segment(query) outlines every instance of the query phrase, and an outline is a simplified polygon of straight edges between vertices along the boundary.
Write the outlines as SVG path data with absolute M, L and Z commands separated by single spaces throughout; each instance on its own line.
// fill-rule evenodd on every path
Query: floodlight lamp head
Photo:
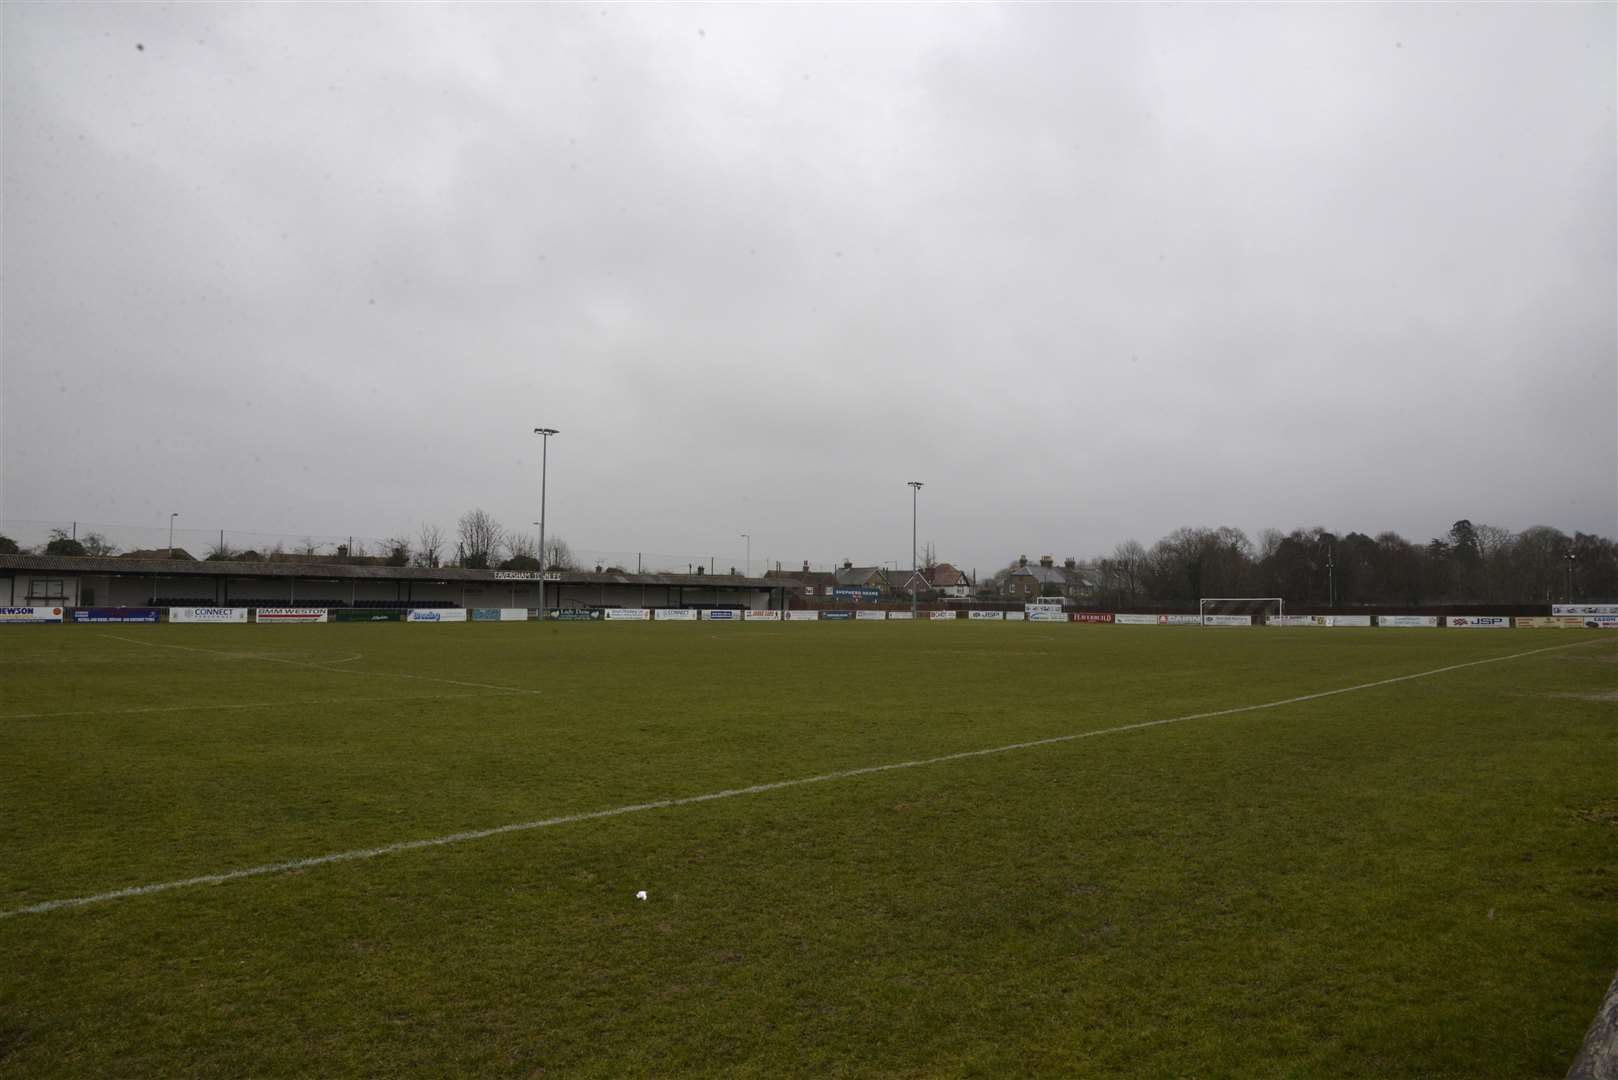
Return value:
M 534 433 L 545 437 L 556 435 L 559 433 L 557 429 L 541 427 L 537 427 L 533 429 Z
M 915 489 L 919 489 L 924 486 L 923 482 L 915 481 L 910 481 L 906 484 Z

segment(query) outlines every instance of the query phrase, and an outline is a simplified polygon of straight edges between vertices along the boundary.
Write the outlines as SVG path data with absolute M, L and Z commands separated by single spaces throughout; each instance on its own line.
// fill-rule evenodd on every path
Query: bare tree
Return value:
M 435 568 L 441 565 L 442 554 L 446 539 L 441 529 L 436 524 L 423 524 L 418 531 L 414 562 L 419 567 Z
M 411 543 L 409 539 L 404 537 L 392 537 L 382 542 L 383 553 L 387 566 L 400 567 L 409 565 L 411 554 Z
M 492 516 L 479 508 L 464 513 L 458 521 L 457 533 L 462 552 L 462 565 L 469 568 L 482 569 L 488 568 L 497 557 L 504 538 L 504 530 Z
M 319 554 L 321 545 L 310 537 L 305 536 L 297 546 L 296 553 L 305 557 L 312 557 Z
M 96 556 L 110 556 L 115 555 L 121 550 L 119 545 L 110 541 L 101 533 L 92 531 L 85 534 L 81 541 L 87 555 Z
M 220 561 L 232 559 L 236 555 L 236 551 L 221 537 L 219 541 L 209 544 L 205 556 L 206 561 Z
M 506 570 L 534 571 L 541 568 L 537 553 L 537 543 L 534 538 L 518 533 L 512 532 L 506 538 L 508 557 L 500 563 L 500 568 Z
M 559 536 L 550 536 L 546 538 L 545 549 L 545 556 L 543 560 L 545 570 L 574 570 L 578 568 L 577 562 L 567 542 Z
M 921 566 L 930 572 L 937 564 L 936 551 L 935 545 L 931 540 L 924 544 L 921 554 Z

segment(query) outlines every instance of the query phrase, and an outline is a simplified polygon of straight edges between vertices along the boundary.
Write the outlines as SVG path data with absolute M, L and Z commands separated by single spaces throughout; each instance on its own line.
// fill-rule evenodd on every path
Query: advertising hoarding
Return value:
M 329 621 L 336 623 L 362 622 L 366 623 L 385 622 L 402 622 L 406 612 L 402 609 L 332 609 Z M 171 608 L 171 621 L 173 621 Z
M 854 613 L 857 620 L 870 620 L 885 621 L 887 617 L 888 613 L 880 610 L 861 610 Z
M 913 616 L 912 612 L 906 611 L 890 611 L 886 614 L 889 620 L 911 620 Z
M 1438 626 L 1438 616 L 1426 615 L 1380 615 L 1376 617 L 1377 625 L 1384 628 L 1433 628 Z
M 1446 627 L 1461 628 L 1511 628 L 1511 618 L 1504 616 L 1446 616 L 1445 621 Z
M 247 623 L 249 609 L 244 607 L 169 607 L 169 622 L 174 623 Z
M 953 611 L 933 611 L 928 613 L 928 617 L 930 621 L 955 621 L 957 618 L 957 613 Z
M 1030 607 L 1023 613 L 1015 613 L 1023 616 L 1028 622 L 1056 622 L 1065 623 L 1069 620 L 1061 608 L 1052 608 Z
M 1578 616 L 1544 616 L 1540 617 L 1520 616 L 1515 618 L 1514 622 L 1515 628 L 1564 629 L 1576 629 L 1583 628 L 1585 624 L 1584 619 Z
M 606 608 L 603 613 L 606 621 L 650 621 L 652 617 L 651 609 L 639 608 Z
M 90 607 L 71 610 L 73 622 L 88 623 L 157 623 L 161 621 L 161 609 L 153 607 Z
M 855 613 L 853 611 L 843 610 L 829 610 L 820 612 L 821 619 L 828 621 L 853 621 Z
M 1372 626 L 1372 618 L 1368 615 L 1332 615 L 1324 617 L 1328 626 L 1342 628 L 1367 628 Z
M 1253 626 L 1251 615 L 1231 615 L 1213 614 L 1202 616 L 1202 625 L 1207 626 L 1234 627 Z
M 1078 612 L 1071 615 L 1072 621 L 1080 623 L 1113 623 L 1113 614 L 1104 612 Z
M 780 621 L 781 613 L 779 610 L 748 610 L 744 612 L 744 621 Z
M 407 621 L 414 623 L 463 623 L 467 621 L 467 609 L 461 608 L 432 608 L 430 609 L 413 609 L 409 611 Z
M 60 607 L 2 607 L 0 611 L 0 624 L 38 624 L 63 622 L 64 609 Z
M 741 612 L 733 609 L 723 608 L 703 609 L 701 615 L 702 619 L 709 621 L 722 621 L 741 622 Z
M 697 609 L 691 609 L 683 608 L 679 609 L 665 608 L 655 609 L 653 615 L 654 621 L 698 621 L 699 613 Z
M 524 608 L 502 608 L 497 610 L 499 611 L 499 621 L 506 622 L 523 622 L 528 621 L 529 616 L 528 609 Z
M 581 608 L 561 608 L 549 610 L 546 618 L 557 621 L 598 621 L 602 617 L 599 609 Z
M 786 615 L 786 621 L 818 621 L 821 614 L 818 610 L 787 610 Z
M 1582 604 L 1552 604 L 1552 615 L 1607 616 L 1618 616 L 1618 603 L 1586 603 Z
M 832 594 L 835 598 L 848 599 L 855 599 L 873 602 L 880 599 L 880 591 L 874 588 L 856 587 L 833 587 Z
M 1000 611 L 970 610 L 968 613 L 968 619 L 973 621 L 980 620 L 986 620 L 1001 621 L 1004 614 Z
M 328 621 L 328 610 L 323 608 L 287 608 L 259 608 L 255 610 L 254 621 L 258 623 L 275 624 L 324 623 Z

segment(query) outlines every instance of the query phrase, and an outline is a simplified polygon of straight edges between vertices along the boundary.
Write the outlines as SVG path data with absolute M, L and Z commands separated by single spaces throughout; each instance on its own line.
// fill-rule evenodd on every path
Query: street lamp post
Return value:
M 751 539 L 749 534 L 744 533 L 738 535 L 746 541 L 746 564 L 743 577 L 750 577 L 750 543 Z
M 917 498 L 923 483 L 918 481 L 909 481 L 906 485 L 912 488 L 913 500 L 912 529 L 912 577 L 911 581 L 912 603 L 912 619 L 916 616 L 917 601 L 914 583 L 917 567 Z
M 539 548 L 540 578 L 538 619 L 544 622 L 546 615 L 545 591 L 546 579 L 545 542 L 546 493 L 548 466 L 548 438 L 559 433 L 557 429 L 542 427 L 535 427 L 533 433 L 542 437 L 542 470 L 541 515 L 539 523 Z
M 1569 604 L 1573 603 L 1573 576 L 1574 564 L 1577 557 L 1575 553 L 1569 551 L 1564 555 L 1567 565 L 1567 601 Z
M 168 553 L 168 558 L 172 561 L 174 557 L 174 542 L 173 537 L 175 520 L 178 515 L 178 511 L 170 514 Z

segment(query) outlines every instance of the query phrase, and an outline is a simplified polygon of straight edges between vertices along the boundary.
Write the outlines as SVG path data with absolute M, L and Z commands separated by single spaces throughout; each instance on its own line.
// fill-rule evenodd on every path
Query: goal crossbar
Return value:
M 1207 597 L 1199 599 L 1199 619 L 1205 618 L 1207 605 L 1217 603 L 1264 603 L 1273 602 L 1277 605 L 1276 612 L 1277 616 L 1284 615 L 1284 598 L 1277 596 L 1247 596 L 1245 597 Z

